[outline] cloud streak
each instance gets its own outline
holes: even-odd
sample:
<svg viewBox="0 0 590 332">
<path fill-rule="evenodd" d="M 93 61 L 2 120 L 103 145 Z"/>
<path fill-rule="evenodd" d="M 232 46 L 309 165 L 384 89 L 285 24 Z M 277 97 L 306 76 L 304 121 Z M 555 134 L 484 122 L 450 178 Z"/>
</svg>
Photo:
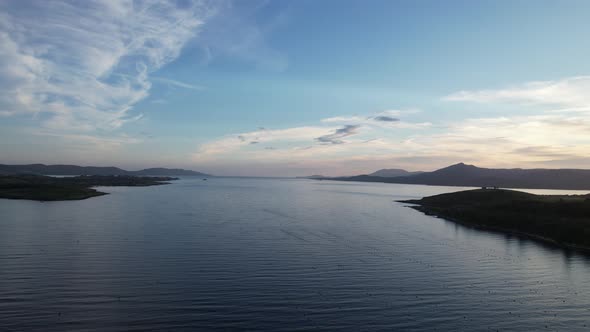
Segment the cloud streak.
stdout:
<svg viewBox="0 0 590 332">
<path fill-rule="evenodd" d="M 328 144 L 341 144 L 346 143 L 342 139 L 349 136 L 357 134 L 360 127 L 360 125 L 347 125 L 343 127 L 338 129 L 337 129 L 331 134 L 321 136 L 316 138 L 315 140 L 321 143 Z"/>
<path fill-rule="evenodd" d="M 322 119 L 321 122 L 326 123 L 335 124 L 358 125 L 388 129 L 398 128 L 399 129 L 421 129 L 430 127 L 432 124 L 428 122 L 419 122 L 421 123 L 403 121 L 399 118 L 401 116 L 414 114 L 420 112 L 416 110 L 388 110 L 372 114 L 369 116 L 361 116 L 357 115 L 351 116 L 340 116 Z"/>
<path fill-rule="evenodd" d="M 248 148 L 257 148 L 258 145 L 271 143 L 290 144 L 296 144 L 296 146 L 307 146 L 312 143 L 314 138 L 324 135 L 338 128 L 330 128 L 306 126 L 307 127 L 297 127 L 282 129 L 270 129 L 260 128 L 255 131 L 229 135 L 200 145 L 197 152 L 193 154 L 192 160 L 199 162 L 220 159 L 225 159 L 244 158 L 246 154 L 251 157 L 258 153 Z M 273 146 L 273 151 L 281 149 Z M 254 144 L 250 143 L 258 142 Z"/>
<path fill-rule="evenodd" d="M 572 111 L 586 111 L 590 110 L 590 76 L 578 76 L 558 80 L 530 82 L 501 89 L 476 90 L 474 91 L 465 90 L 454 93 L 443 98 L 443 100 L 449 101 L 453 101 L 485 103 L 509 103 L 556 106 L 562 108 L 567 108 Z"/>
<path fill-rule="evenodd" d="M 389 116 L 381 115 L 382 116 L 377 116 L 373 118 L 375 121 L 388 122 L 396 122 L 400 121 L 400 119 Z"/>
<path fill-rule="evenodd" d="M 167 78 L 159 77 L 152 77 L 151 79 L 152 81 L 167 84 L 171 86 L 182 88 L 186 89 L 199 91 L 204 89 L 206 88 L 200 85 L 191 84 Z"/>
</svg>

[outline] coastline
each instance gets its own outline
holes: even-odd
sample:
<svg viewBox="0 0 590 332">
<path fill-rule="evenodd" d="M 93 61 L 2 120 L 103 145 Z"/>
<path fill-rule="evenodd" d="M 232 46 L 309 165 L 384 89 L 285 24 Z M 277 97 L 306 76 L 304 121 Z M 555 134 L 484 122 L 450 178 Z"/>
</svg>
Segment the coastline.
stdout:
<svg viewBox="0 0 590 332">
<path fill-rule="evenodd" d="M 169 184 L 169 182 L 178 178 L 166 177 L 147 177 L 125 176 L 81 176 L 60 178 L 36 175 L 13 175 L 11 176 L 0 176 L 0 199 L 34 200 L 35 201 L 61 201 L 82 200 L 109 194 L 98 190 L 94 188 L 101 186 L 107 187 L 112 186 L 130 186 L 140 187 Z"/>
<path fill-rule="evenodd" d="M 491 194 L 496 195 L 526 194 L 517 198 L 508 197 L 500 203 L 491 203 L 495 198 L 481 197 L 465 199 L 465 194 L 485 193 L 485 191 L 477 189 L 460 192 L 426 197 L 416 200 L 400 200 L 395 202 L 410 204 L 405 206 L 428 215 L 459 224 L 466 227 L 516 236 L 532 240 L 563 249 L 574 250 L 590 255 L 590 246 L 585 239 L 580 240 L 580 235 L 588 234 L 588 217 L 583 219 L 567 216 L 560 218 L 551 215 L 553 205 L 563 204 L 563 199 L 575 200 L 579 204 L 586 204 L 586 198 L 573 195 L 553 196 L 546 196 L 527 194 L 509 190 L 487 190 Z M 531 203 L 539 203 L 545 204 L 540 207 Z"/>
<path fill-rule="evenodd" d="M 556 247 L 556 248 L 576 250 L 590 255 L 590 246 L 582 246 L 570 243 L 562 242 L 536 234 L 505 228 L 492 226 L 484 224 L 465 221 L 455 218 L 445 216 L 442 214 L 435 213 L 420 205 L 405 205 L 408 207 L 423 213 L 423 214 L 459 224 L 462 226 L 474 229 L 493 232 L 497 233 L 514 235 L 522 238 L 539 242 Z M 405 201 L 395 201 L 401 203 L 408 203 Z"/>
</svg>

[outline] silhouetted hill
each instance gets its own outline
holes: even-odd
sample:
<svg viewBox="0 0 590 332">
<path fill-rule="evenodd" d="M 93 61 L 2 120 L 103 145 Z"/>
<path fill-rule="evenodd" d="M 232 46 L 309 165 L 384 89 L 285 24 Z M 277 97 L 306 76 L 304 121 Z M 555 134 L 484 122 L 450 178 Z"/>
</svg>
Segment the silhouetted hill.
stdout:
<svg viewBox="0 0 590 332">
<path fill-rule="evenodd" d="M 199 172 L 181 169 L 151 168 L 138 171 L 129 171 L 114 167 L 77 166 L 75 165 L 48 165 L 40 164 L 18 165 L 4 165 L 0 164 L 0 174 L 10 175 L 13 174 L 26 174 L 49 175 L 133 175 L 137 176 L 146 175 L 162 175 L 185 176 L 209 176 L 209 175 Z"/>
<path fill-rule="evenodd" d="M 148 186 L 168 184 L 170 180 L 175 180 L 178 178 L 168 177 L 145 177 L 121 175 L 111 175 L 105 176 L 101 175 L 66 177 L 53 177 L 30 174 L 23 175 L 0 175 L 0 198 L 13 199 L 24 199 L 44 201 L 78 200 L 107 194 L 99 191 L 91 187 L 100 186 Z"/>
<path fill-rule="evenodd" d="M 423 173 L 419 171 L 415 172 L 411 172 L 401 169 L 382 169 L 377 171 L 370 174 L 369 175 L 369 176 L 390 177 L 398 177 L 415 175 Z"/>
<path fill-rule="evenodd" d="M 506 188 L 556 189 L 579 190 L 590 190 L 590 170 L 574 169 L 496 169 L 482 168 L 462 163 L 454 165 L 431 172 L 427 172 L 415 175 L 399 177 L 388 178 L 365 175 L 349 177 L 331 178 L 330 180 L 376 182 L 435 185 L 446 186 L 470 186 L 474 187 L 491 186 Z"/>
</svg>

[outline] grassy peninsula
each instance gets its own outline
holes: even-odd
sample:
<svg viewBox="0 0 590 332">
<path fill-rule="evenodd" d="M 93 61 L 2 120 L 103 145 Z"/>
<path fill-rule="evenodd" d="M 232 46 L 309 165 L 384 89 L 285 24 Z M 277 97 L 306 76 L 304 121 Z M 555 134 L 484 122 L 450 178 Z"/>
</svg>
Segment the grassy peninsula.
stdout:
<svg viewBox="0 0 590 332">
<path fill-rule="evenodd" d="M 413 208 L 429 215 L 433 215 L 467 225 L 523 235 L 529 237 L 567 247 L 590 250 L 590 195 L 536 195 L 512 190 L 492 189 L 476 189 L 427 197 L 417 200 L 407 200 L 399 202 L 415 204 Z"/>
<path fill-rule="evenodd" d="M 97 196 L 106 195 L 106 193 L 98 191 L 91 187 L 100 186 L 147 186 L 167 184 L 169 180 L 174 180 L 177 178 L 167 177 L 148 177 L 126 176 L 116 176 L 112 175 L 104 176 L 97 175 L 89 176 L 63 177 L 62 178 L 36 175 L 6 175 L 0 177 L 0 198 L 15 199 L 23 199 L 45 201 L 79 200 Z"/>
</svg>

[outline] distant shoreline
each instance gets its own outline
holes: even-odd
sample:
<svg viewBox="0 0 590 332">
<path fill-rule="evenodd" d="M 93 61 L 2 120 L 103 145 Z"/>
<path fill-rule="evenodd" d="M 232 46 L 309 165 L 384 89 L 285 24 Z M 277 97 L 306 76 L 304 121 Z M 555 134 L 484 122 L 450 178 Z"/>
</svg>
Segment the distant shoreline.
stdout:
<svg viewBox="0 0 590 332">
<path fill-rule="evenodd" d="M 326 177 L 321 180 L 340 181 L 375 182 L 405 184 L 416 184 L 438 186 L 473 187 L 485 187 L 489 186 L 505 188 L 551 189 L 556 190 L 590 190 L 590 170 L 586 169 L 503 169 L 481 168 L 476 166 L 460 163 L 430 172 L 421 172 L 391 177 L 375 176 L 374 174 L 343 177 Z"/>
</svg>

